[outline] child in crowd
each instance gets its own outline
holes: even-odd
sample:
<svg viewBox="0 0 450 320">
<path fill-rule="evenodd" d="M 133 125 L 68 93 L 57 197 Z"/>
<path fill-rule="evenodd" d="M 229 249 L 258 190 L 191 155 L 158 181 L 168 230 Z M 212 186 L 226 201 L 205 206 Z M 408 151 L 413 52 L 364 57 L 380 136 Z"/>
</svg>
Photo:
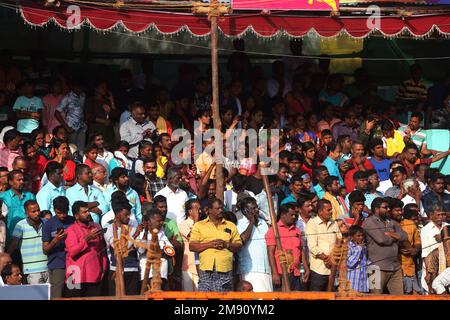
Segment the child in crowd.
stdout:
<svg viewBox="0 0 450 320">
<path fill-rule="evenodd" d="M 349 251 L 348 252 L 347 266 L 348 268 L 347 277 L 351 284 L 351 288 L 356 291 L 361 292 L 369 292 L 368 283 L 368 266 L 369 264 L 367 247 L 364 241 L 364 230 L 359 226 L 355 225 L 350 227 L 348 233 L 349 237 L 348 246 Z"/>
<path fill-rule="evenodd" d="M 96 163 L 96 161 L 98 154 L 98 147 L 94 144 L 89 144 L 85 149 L 85 157 L 84 164 L 88 165 L 91 168 L 91 170 Z"/>
<path fill-rule="evenodd" d="M 40 215 L 41 219 L 45 220 L 46 221 L 50 220 L 52 218 L 52 214 L 51 211 L 47 210 L 44 210 L 40 212 Z"/>
<path fill-rule="evenodd" d="M 119 144 L 117 151 L 114 152 L 114 158 L 110 161 L 109 165 L 110 167 L 110 175 L 112 171 L 112 170 L 117 167 L 126 168 L 127 170 L 131 170 L 132 169 L 133 161 L 127 156 L 130 149 L 130 146 L 128 142 L 124 141 L 120 141 Z"/>
</svg>

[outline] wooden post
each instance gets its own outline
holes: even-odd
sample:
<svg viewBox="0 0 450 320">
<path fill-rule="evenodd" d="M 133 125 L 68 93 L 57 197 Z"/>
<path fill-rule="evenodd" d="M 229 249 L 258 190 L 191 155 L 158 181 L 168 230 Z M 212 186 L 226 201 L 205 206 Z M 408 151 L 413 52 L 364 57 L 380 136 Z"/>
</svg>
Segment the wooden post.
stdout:
<svg viewBox="0 0 450 320">
<path fill-rule="evenodd" d="M 217 20 L 220 13 L 218 0 L 211 0 L 209 14 L 211 26 L 211 59 L 212 81 L 212 113 L 214 129 L 221 131 L 221 124 L 219 108 L 219 85 L 218 76 L 219 72 L 217 47 L 218 45 L 218 31 Z M 216 164 L 216 197 L 223 201 L 224 199 L 224 191 L 223 168 L 223 163 L 221 162 Z M 223 145 L 223 141 L 215 141 L 216 147 L 219 143 Z"/>
<path fill-rule="evenodd" d="M 147 291 L 149 276 L 150 268 L 149 255 L 147 251 L 147 256 L 146 265 L 144 273 L 144 276 L 141 287 L 141 295 L 142 295 Z M 145 242 L 148 238 L 148 230 L 146 230 L 144 235 L 143 239 Z"/>
<path fill-rule="evenodd" d="M 161 263 L 162 251 L 161 251 L 158 239 L 158 230 L 153 228 L 152 232 L 152 236 L 151 243 L 149 247 L 152 267 L 152 271 L 151 290 L 153 292 L 161 291 L 162 280 L 161 277 Z"/>
<path fill-rule="evenodd" d="M 327 289 L 328 292 L 333 292 L 335 280 L 336 272 L 340 262 L 339 262 L 335 265 L 334 263 L 331 268 L 331 272 L 329 276 L 328 284 Z M 342 245 L 342 243 L 341 239 L 337 239 L 336 242 L 336 246 L 338 246 Z"/>
<path fill-rule="evenodd" d="M 444 236 L 442 240 L 444 245 L 444 250 L 446 258 L 447 267 L 450 267 L 450 238 L 449 232 L 448 230 L 449 226 L 445 226 L 443 229 L 443 236 Z"/>
<path fill-rule="evenodd" d="M 114 244 L 113 249 L 114 247 L 114 253 L 116 260 L 115 284 L 115 292 L 117 297 L 125 296 L 125 290 L 123 270 L 123 266 L 122 255 L 120 251 L 120 245 L 118 235 L 118 229 L 117 222 L 113 222 L 113 230 Z M 123 231 L 122 229 L 121 232 Z"/>
<path fill-rule="evenodd" d="M 270 214 L 276 242 L 276 250 L 281 251 L 283 250 L 280 238 L 279 233 L 276 216 L 273 203 L 272 195 L 271 193 L 267 176 L 263 174 L 261 174 L 268 202 Z M 287 262 L 283 261 L 280 265 L 282 272 L 282 292 L 290 292 L 290 283 L 288 273 L 288 269 Z M 262 166 L 264 165 L 261 163 L 259 164 Z"/>
</svg>

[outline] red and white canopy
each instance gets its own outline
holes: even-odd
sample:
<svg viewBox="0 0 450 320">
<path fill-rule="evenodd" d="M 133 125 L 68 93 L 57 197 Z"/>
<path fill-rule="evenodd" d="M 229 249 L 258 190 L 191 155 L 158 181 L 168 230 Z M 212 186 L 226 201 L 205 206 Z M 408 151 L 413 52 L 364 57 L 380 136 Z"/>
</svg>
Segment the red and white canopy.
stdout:
<svg viewBox="0 0 450 320">
<path fill-rule="evenodd" d="M 234 37 L 243 35 L 247 32 L 252 31 L 262 37 L 272 37 L 283 33 L 292 37 L 302 37 L 310 32 L 314 32 L 323 37 L 332 37 L 345 33 L 356 38 L 364 38 L 377 31 L 388 37 L 393 37 L 405 34 L 415 37 L 425 37 L 435 31 L 445 35 L 450 35 L 450 14 L 431 14 L 406 17 L 389 16 L 381 17 L 379 29 L 371 29 L 367 17 L 359 16 L 345 16 L 337 17 L 305 15 L 300 16 L 277 13 L 265 16 L 258 13 L 245 13 L 243 14 L 230 14 L 219 18 L 219 27 L 225 36 Z M 190 13 L 181 13 L 144 10 L 106 8 L 89 5 L 79 6 L 80 19 L 74 19 L 74 11 L 68 10 L 67 4 L 59 7 L 44 7 L 41 2 L 33 3 L 22 1 L 20 11 L 26 23 L 35 26 L 44 26 L 51 21 L 63 28 L 68 29 L 87 23 L 93 28 L 100 31 L 106 31 L 111 30 L 121 25 L 130 32 L 139 33 L 155 27 L 161 34 L 173 34 L 186 29 L 195 36 L 200 37 L 208 36 L 210 31 L 210 24 L 206 16 L 195 15 Z M 68 24 L 69 19 L 73 25 Z"/>
</svg>

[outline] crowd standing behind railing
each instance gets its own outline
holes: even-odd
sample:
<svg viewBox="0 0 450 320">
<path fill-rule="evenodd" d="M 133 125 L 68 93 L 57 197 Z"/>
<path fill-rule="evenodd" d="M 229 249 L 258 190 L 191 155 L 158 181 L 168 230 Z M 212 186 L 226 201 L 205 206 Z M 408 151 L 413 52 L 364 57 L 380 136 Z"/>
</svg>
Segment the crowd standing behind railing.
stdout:
<svg viewBox="0 0 450 320">
<path fill-rule="evenodd" d="M 244 291 L 269 292 L 281 290 L 282 264 L 287 266 L 288 285 L 292 291 L 316 291 L 337 290 L 340 269 L 335 270 L 334 247 L 345 245 L 346 276 L 352 290 L 359 293 L 420 294 L 446 294 L 450 283 L 450 245 L 447 228 L 450 217 L 450 176 L 442 174 L 443 166 L 435 168 L 432 164 L 449 156 L 450 150 L 434 150 L 427 142 L 427 129 L 450 129 L 450 74 L 428 89 L 423 83 L 420 64 L 411 65 L 411 77 L 400 84 L 395 102 L 384 101 L 377 93 L 377 82 L 362 68 L 355 71 L 354 82 L 346 85 L 341 74 L 329 74 L 327 64 L 301 58 L 275 62 L 269 77 L 243 53 L 231 56 L 227 67 L 232 81 L 220 84 L 220 114 L 224 145 L 230 143 L 234 157 L 238 152 L 244 156 L 238 159 L 209 152 L 205 148 L 216 141 L 211 137 L 202 142 L 202 152 L 195 160 L 193 149 L 188 148 L 178 153 L 172 151 L 182 140 L 171 135 L 177 128 L 202 134 L 212 127 L 210 81 L 192 64 L 182 64 L 172 87 L 164 87 L 153 77 L 153 61 L 144 58 L 141 74 L 135 75 L 128 69 L 120 70 L 116 84 L 107 67 L 102 66 L 97 76 L 83 77 L 61 65 L 52 71 L 42 56 L 28 70 L 17 67 L 8 52 L 3 51 L 0 67 L 0 286 L 51 283 L 51 298 L 114 295 L 116 291 L 117 250 L 121 251 L 125 294 L 140 295 L 142 282 L 146 276 L 147 248 L 136 243 L 148 244 L 155 229 L 162 254 L 160 272 L 162 289 L 174 291 Z M 268 155 L 277 162 L 278 170 L 268 177 L 272 200 L 267 195 L 262 178 L 261 145 L 252 153 L 250 139 L 232 136 L 238 130 L 279 129 L 279 136 L 261 133 L 256 139 L 267 142 L 267 150 L 277 140 L 279 148 Z M 222 201 L 215 182 L 218 162 L 223 164 L 225 184 Z M 268 202 L 274 205 L 282 251 L 278 250 Z M 177 164 L 177 158 L 190 159 L 190 164 Z M 116 242 L 122 231 L 128 240 Z"/>
</svg>

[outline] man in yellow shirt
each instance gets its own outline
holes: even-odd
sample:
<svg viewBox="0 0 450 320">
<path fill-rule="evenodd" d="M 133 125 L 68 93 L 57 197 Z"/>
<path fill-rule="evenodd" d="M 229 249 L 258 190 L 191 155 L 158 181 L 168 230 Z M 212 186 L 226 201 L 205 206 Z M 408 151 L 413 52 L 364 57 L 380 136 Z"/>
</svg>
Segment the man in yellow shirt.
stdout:
<svg viewBox="0 0 450 320">
<path fill-rule="evenodd" d="M 340 191 L 341 187 L 339 183 L 339 178 L 335 176 L 328 176 L 325 180 L 325 186 L 326 192 L 323 198 L 331 202 L 332 208 L 332 218 L 335 220 L 344 215 L 348 213 L 348 209 L 344 199 L 340 195 Z"/>
<path fill-rule="evenodd" d="M 233 259 L 233 253 L 237 253 L 242 248 L 242 241 L 235 225 L 223 218 L 224 206 L 222 201 L 218 199 L 210 199 L 207 205 L 207 210 L 208 218 L 198 222 L 192 228 L 189 246 L 190 251 L 199 253 L 200 265 L 198 291 L 219 292 L 233 291 L 233 277 L 232 273 Z"/>
<path fill-rule="evenodd" d="M 381 123 L 381 128 L 383 135 L 382 139 L 383 143 L 383 147 L 385 150 L 385 155 L 389 158 L 398 156 L 402 153 L 405 146 L 405 143 L 403 138 L 403 134 L 397 130 L 395 128 L 391 121 L 387 119 L 383 119 Z"/>
</svg>

